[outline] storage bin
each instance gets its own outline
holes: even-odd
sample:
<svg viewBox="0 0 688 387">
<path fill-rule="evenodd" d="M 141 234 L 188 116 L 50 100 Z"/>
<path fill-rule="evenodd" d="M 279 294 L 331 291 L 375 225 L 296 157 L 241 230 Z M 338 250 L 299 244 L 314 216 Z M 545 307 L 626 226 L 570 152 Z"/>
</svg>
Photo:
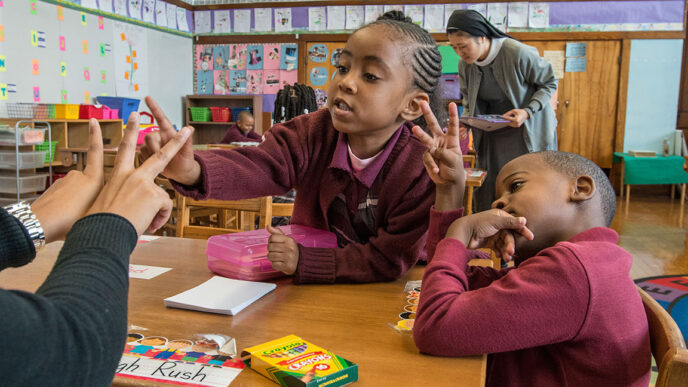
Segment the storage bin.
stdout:
<svg viewBox="0 0 688 387">
<path fill-rule="evenodd" d="M 118 109 L 118 118 L 122 118 L 124 124 L 126 124 L 131 113 L 137 111 L 139 106 L 140 100 L 136 99 L 120 97 L 111 97 L 97 96 L 97 101 L 101 104 L 105 105 L 112 109 Z"/>
<path fill-rule="evenodd" d="M 76 104 L 55 104 L 56 114 L 56 119 L 79 119 L 79 109 L 80 105 Z"/>
<path fill-rule="evenodd" d="M 43 174 L 39 175 L 35 175 L 19 177 L 19 179 L 14 176 L 0 176 L 0 193 L 13 193 L 11 194 L 22 193 L 36 192 L 43 191 L 45 188 L 46 180 L 48 176 L 47 174 Z M 17 192 L 17 180 L 19 181 L 19 192 Z"/>
<path fill-rule="evenodd" d="M 44 161 L 45 164 L 50 163 L 54 160 L 55 156 L 56 148 L 58 141 L 51 141 L 50 145 L 51 151 L 52 152 L 48 152 L 48 145 L 49 147 L 48 141 L 46 141 L 41 144 L 34 145 L 34 149 L 37 151 L 43 151 L 45 152 L 45 156 Z"/>
<path fill-rule="evenodd" d="M 231 110 L 232 116 L 234 121 L 238 120 L 239 114 L 240 112 L 245 110 L 251 112 L 252 112 L 252 109 L 249 107 L 232 107 Z"/>
<path fill-rule="evenodd" d="M 207 122 L 211 121 L 211 113 L 208 107 L 189 107 L 190 111 L 190 113 L 193 122 Z"/>
<path fill-rule="evenodd" d="M 55 104 L 39 104 L 35 106 L 34 113 L 34 119 L 55 119 L 56 112 L 55 111 Z"/>
<path fill-rule="evenodd" d="M 215 122 L 228 122 L 232 120 L 232 115 L 230 109 L 227 107 L 212 107 L 208 108 L 210 109 L 212 117 L 212 121 Z"/>
<path fill-rule="evenodd" d="M 9 151 L 2 151 L 0 154 L 0 169 L 10 169 L 14 170 L 18 166 L 19 169 L 42 168 L 45 163 L 47 151 L 22 152 L 17 154 L 15 152 Z M 17 161 L 17 156 L 18 154 L 18 164 Z"/>
<path fill-rule="evenodd" d="M 119 110 L 110 108 L 106 105 L 102 105 L 102 113 L 103 119 L 119 119 Z"/>
<path fill-rule="evenodd" d="M 272 264 L 267 258 L 267 245 L 270 234 L 266 229 L 213 236 L 208 239 L 206 252 L 209 269 L 217 274 L 231 278 L 255 281 L 260 281 L 284 276 L 284 273 L 272 269 Z M 337 239 L 334 233 L 299 225 L 279 226 L 283 233 L 293 238 L 298 243 L 306 247 L 337 248 Z"/>
<path fill-rule="evenodd" d="M 30 145 L 43 143 L 45 140 L 45 134 L 48 129 L 42 128 L 33 128 L 28 126 L 19 128 L 19 145 Z M 7 125 L 0 125 L 0 142 L 4 145 L 13 145 L 16 143 L 15 128 Z"/>
<path fill-rule="evenodd" d="M 101 119 L 103 118 L 102 112 L 102 108 L 97 107 L 93 105 L 85 105 L 81 104 L 79 110 L 79 119 L 88 119 L 92 118 Z"/>
<path fill-rule="evenodd" d="M 32 119 L 34 116 L 35 105 L 31 103 L 6 103 L 7 110 L 7 114 L 9 118 L 25 118 Z"/>
</svg>

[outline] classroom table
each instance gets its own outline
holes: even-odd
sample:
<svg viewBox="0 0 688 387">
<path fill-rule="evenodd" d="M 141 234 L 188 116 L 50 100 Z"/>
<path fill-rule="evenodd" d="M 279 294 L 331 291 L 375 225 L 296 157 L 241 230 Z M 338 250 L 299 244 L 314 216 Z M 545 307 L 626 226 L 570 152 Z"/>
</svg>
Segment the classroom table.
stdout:
<svg viewBox="0 0 688 387">
<path fill-rule="evenodd" d="M 294 334 L 358 364 L 360 380 L 353 385 L 366 386 L 458 385 L 465 386 L 484 386 L 486 367 L 486 356 L 455 358 L 436 357 L 420 354 L 414 344 L 411 333 L 401 333 L 392 328 L 406 303 L 404 289 L 407 280 L 421 279 L 423 267 L 413 268 L 405 278 L 391 282 L 367 284 L 295 285 L 287 278 L 275 280 L 277 288 L 242 311 L 235 317 L 164 307 L 163 299 L 199 285 L 213 275 L 206 266 L 205 240 L 163 237 L 152 241 L 138 244 L 131 257 L 131 263 L 172 268 L 173 269 L 150 280 L 130 279 L 129 310 L 129 331 L 142 333 L 147 336 L 161 335 L 171 340 L 192 338 L 195 333 L 220 333 L 236 338 L 238 350 L 288 335 Z M 33 291 L 42 283 L 53 265 L 62 243 L 53 242 L 40 251 L 34 262 L 21 268 L 11 268 L 0 272 L 0 287 Z M 232 386 L 276 386 L 272 381 L 247 368 L 233 381 Z M 113 385 L 143 385 L 146 381 L 117 377 Z"/>
<path fill-rule="evenodd" d="M 486 171 L 481 169 L 475 168 L 471 168 L 472 170 L 477 171 L 485 171 L 481 176 L 474 176 L 470 174 L 466 175 L 465 186 L 465 190 L 464 205 L 466 216 L 472 214 L 472 208 L 473 194 L 474 188 L 482 186 L 487 175 Z"/>
<path fill-rule="evenodd" d="M 674 198 L 673 184 L 681 184 L 680 217 L 682 223 L 684 202 L 686 191 L 686 183 L 688 183 L 688 175 L 683 168 L 685 160 L 682 156 L 674 156 L 638 157 L 632 156 L 627 153 L 615 152 L 613 155 L 613 163 L 621 163 L 620 180 L 620 198 L 624 200 L 624 185 L 625 187 L 625 208 L 627 213 L 629 205 L 631 185 L 645 185 L 672 184 L 671 198 Z"/>
</svg>

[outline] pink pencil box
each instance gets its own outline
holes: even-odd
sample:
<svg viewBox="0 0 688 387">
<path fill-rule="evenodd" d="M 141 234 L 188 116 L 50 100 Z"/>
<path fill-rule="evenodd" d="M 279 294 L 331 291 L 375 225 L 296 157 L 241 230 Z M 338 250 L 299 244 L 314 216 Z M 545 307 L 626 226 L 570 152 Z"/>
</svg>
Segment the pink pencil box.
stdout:
<svg viewBox="0 0 688 387">
<path fill-rule="evenodd" d="M 283 272 L 273 270 L 271 263 L 267 258 L 267 245 L 270 234 L 266 229 L 250 231 L 213 236 L 208 239 L 206 252 L 209 269 L 215 273 L 226 277 L 244 280 L 261 281 L 284 276 Z M 330 232 L 300 225 L 288 225 L 278 227 L 287 235 L 293 238 L 298 243 L 306 247 L 337 248 L 336 235 Z"/>
</svg>

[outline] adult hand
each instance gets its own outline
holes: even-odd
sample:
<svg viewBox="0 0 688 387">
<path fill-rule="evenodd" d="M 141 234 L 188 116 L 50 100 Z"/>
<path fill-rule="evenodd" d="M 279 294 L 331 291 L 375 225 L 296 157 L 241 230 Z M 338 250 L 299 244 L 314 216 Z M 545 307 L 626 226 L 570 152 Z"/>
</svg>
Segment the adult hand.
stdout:
<svg viewBox="0 0 688 387">
<path fill-rule="evenodd" d="M 505 119 L 512 122 L 508 126 L 514 127 L 518 127 L 522 126 L 525 121 L 529 118 L 529 114 L 526 110 L 522 109 L 512 109 L 501 116 Z"/>
<path fill-rule="evenodd" d="M 423 155 L 423 160 L 425 168 L 432 181 L 436 184 L 436 199 L 435 208 L 440 211 L 445 211 L 461 207 L 465 188 L 465 174 L 463 166 L 463 160 L 459 142 L 460 127 L 457 107 L 453 102 L 449 104 L 449 125 L 446 133 L 444 133 L 427 103 L 421 102 L 423 113 L 431 134 L 426 133 L 418 126 L 411 128 L 414 134 L 427 148 Z"/>
<path fill-rule="evenodd" d="M 32 211 L 38 219 L 44 231 L 46 242 L 64 239 L 66 235 L 76 221 L 83 216 L 95 200 L 103 185 L 103 141 L 100 127 L 96 119 L 90 119 L 89 124 L 89 144 L 87 156 L 87 165 L 83 171 L 72 170 L 64 177 L 54 182 L 31 206 Z"/>
<path fill-rule="evenodd" d="M 287 236 L 279 229 L 268 225 L 266 228 L 271 235 L 268 241 L 268 254 L 267 258 L 271 261 L 273 269 L 284 272 L 285 274 L 290 275 L 295 274 L 299 260 L 299 252 L 298 245 L 293 238 Z"/>
<path fill-rule="evenodd" d="M 493 209 L 460 218 L 452 223 L 447 232 L 446 237 L 460 240 L 468 249 L 485 248 L 489 248 L 506 261 L 510 261 L 513 257 L 515 253 L 515 238 L 519 235 L 529 240 L 534 238 L 533 232 L 526 227 L 526 218 L 522 217 L 515 217 L 504 211 L 497 209 Z"/>
<path fill-rule="evenodd" d="M 195 185 L 199 183 L 201 178 L 201 170 L 200 165 L 194 158 L 191 136 L 189 137 L 180 150 L 169 162 L 161 173 L 166 177 L 185 185 Z M 154 155 L 177 134 L 173 126 L 157 103 L 148 95 L 145 100 L 151 112 L 157 121 L 160 130 L 148 134 L 145 138 L 145 143 L 140 149 L 140 161 L 144 161 Z"/>
<path fill-rule="evenodd" d="M 115 165 L 111 179 L 102 190 L 88 212 L 89 214 L 105 212 L 120 215 L 131 222 L 140 236 L 145 231 L 154 232 L 165 224 L 171 213 L 173 205 L 171 200 L 166 192 L 154 182 L 155 177 L 173 160 L 179 151 L 185 145 L 193 132 L 193 128 L 185 127 L 166 141 L 165 145 L 143 163 L 138 169 L 134 167 L 136 144 L 139 129 L 138 124 L 138 113 L 130 118 L 115 161 Z"/>
</svg>

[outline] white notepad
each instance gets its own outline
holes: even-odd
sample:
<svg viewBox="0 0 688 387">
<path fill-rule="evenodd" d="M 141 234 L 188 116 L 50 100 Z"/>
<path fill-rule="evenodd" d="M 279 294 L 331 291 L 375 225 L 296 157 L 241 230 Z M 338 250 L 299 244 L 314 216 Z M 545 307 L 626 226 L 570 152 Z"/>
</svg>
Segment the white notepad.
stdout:
<svg viewBox="0 0 688 387">
<path fill-rule="evenodd" d="M 219 276 L 215 276 L 202 284 L 193 288 L 164 300 L 166 306 L 171 307 L 223 314 L 231 315 L 235 315 L 249 305 L 274 289 L 276 285 L 271 283 L 255 282 L 231 279 Z"/>
</svg>

